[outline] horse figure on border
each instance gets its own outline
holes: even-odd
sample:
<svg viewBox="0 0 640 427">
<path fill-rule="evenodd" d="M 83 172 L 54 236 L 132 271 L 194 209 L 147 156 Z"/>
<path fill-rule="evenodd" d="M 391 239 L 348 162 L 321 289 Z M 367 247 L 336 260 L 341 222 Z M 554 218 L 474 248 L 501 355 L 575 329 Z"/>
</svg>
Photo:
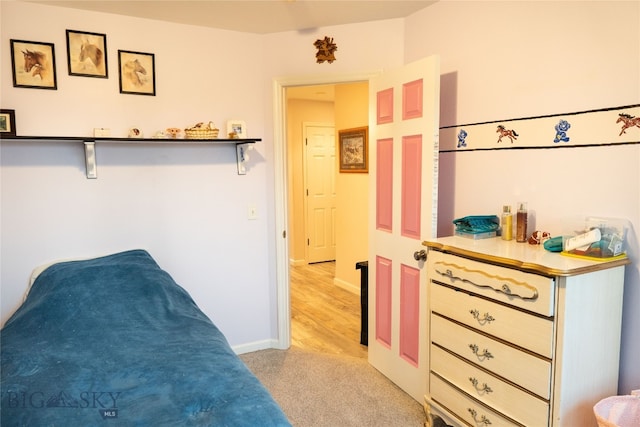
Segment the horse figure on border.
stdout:
<svg viewBox="0 0 640 427">
<path fill-rule="evenodd" d="M 512 144 L 515 141 L 519 135 L 515 132 L 516 131 L 511 129 L 507 130 L 503 125 L 499 125 L 497 126 L 497 130 L 496 132 L 500 134 L 500 135 L 497 142 L 499 143 L 501 142 L 503 137 L 508 137 L 511 141 Z"/>
<path fill-rule="evenodd" d="M 87 41 L 81 44 L 79 56 L 79 62 L 84 62 L 87 58 L 92 62 L 95 67 L 99 72 L 103 72 L 104 68 L 104 55 L 102 50 L 97 46 Z"/>
<path fill-rule="evenodd" d="M 32 76 L 39 76 L 41 80 L 45 80 L 49 74 L 49 63 L 47 58 L 45 54 L 41 52 L 37 51 L 32 51 L 27 49 L 26 51 L 22 51 L 24 58 L 24 71 L 28 73 L 30 71 Z"/>
<path fill-rule="evenodd" d="M 129 61 L 125 62 L 123 66 L 123 74 L 133 85 L 138 86 L 143 86 L 144 82 L 139 75 L 146 75 L 147 73 L 146 69 L 141 65 L 138 59 Z"/>
<path fill-rule="evenodd" d="M 623 126 L 619 135 L 620 136 L 624 133 L 626 133 L 626 129 L 630 128 L 635 126 L 640 128 L 640 117 L 635 117 L 629 114 L 625 113 L 620 113 L 618 118 L 616 122 L 617 123 L 623 122 Z"/>
</svg>

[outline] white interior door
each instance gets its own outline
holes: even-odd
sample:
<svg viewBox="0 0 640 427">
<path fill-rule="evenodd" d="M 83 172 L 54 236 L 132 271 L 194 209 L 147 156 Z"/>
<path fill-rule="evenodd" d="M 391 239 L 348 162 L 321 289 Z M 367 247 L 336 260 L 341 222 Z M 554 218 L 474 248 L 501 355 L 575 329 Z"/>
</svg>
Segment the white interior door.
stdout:
<svg viewBox="0 0 640 427">
<path fill-rule="evenodd" d="M 425 263 L 414 258 L 414 253 L 423 250 L 422 241 L 437 234 L 437 196 L 439 121 L 439 57 L 434 56 L 411 63 L 399 69 L 386 72 L 370 80 L 370 169 L 369 268 L 369 362 L 415 399 L 422 403 L 427 390 L 428 360 L 428 323 Z"/>
<path fill-rule="evenodd" d="M 305 138 L 306 214 L 307 259 L 309 263 L 335 260 L 336 179 L 335 130 L 334 125 L 317 125 L 305 124 L 303 133 Z"/>
</svg>

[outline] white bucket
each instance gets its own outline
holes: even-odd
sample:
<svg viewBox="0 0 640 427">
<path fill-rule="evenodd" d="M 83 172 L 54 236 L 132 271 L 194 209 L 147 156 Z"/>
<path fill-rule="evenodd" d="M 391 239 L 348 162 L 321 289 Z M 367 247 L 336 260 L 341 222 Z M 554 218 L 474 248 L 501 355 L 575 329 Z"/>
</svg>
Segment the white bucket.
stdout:
<svg viewBox="0 0 640 427">
<path fill-rule="evenodd" d="M 594 411 L 597 421 L 599 427 L 636 427 L 640 426 L 640 396 L 632 395 L 627 395 L 623 396 L 614 396 L 606 398 L 598 402 L 594 407 Z"/>
</svg>

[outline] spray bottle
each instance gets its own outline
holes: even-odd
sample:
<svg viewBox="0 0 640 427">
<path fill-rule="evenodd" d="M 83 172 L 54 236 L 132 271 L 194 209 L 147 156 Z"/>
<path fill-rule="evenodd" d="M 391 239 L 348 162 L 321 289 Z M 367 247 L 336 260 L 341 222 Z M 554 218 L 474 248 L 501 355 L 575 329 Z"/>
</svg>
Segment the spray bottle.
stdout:
<svg viewBox="0 0 640 427">
<path fill-rule="evenodd" d="M 511 206 L 507 205 L 504 205 L 501 220 L 501 236 L 503 240 L 513 240 L 513 216 L 511 212 Z"/>
<path fill-rule="evenodd" d="M 527 224 L 528 220 L 527 203 L 525 202 L 519 202 L 516 217 L 516 242 L 527 242 Z"/>
</svg>

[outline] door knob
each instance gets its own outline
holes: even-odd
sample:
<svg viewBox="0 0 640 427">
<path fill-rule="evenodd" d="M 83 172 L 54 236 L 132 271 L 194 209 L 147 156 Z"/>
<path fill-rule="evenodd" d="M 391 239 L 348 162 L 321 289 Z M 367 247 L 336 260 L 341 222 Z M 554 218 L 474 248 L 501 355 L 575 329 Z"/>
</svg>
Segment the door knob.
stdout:
<svg viewBox="0 0 640 427">
<path fill-rule="evenodd" d="M 418 251 L 414 252 L 413 256 L 416 261 L 426 261 L 427 257 L 427 253 L 425 249 Z"/>
</svg>

